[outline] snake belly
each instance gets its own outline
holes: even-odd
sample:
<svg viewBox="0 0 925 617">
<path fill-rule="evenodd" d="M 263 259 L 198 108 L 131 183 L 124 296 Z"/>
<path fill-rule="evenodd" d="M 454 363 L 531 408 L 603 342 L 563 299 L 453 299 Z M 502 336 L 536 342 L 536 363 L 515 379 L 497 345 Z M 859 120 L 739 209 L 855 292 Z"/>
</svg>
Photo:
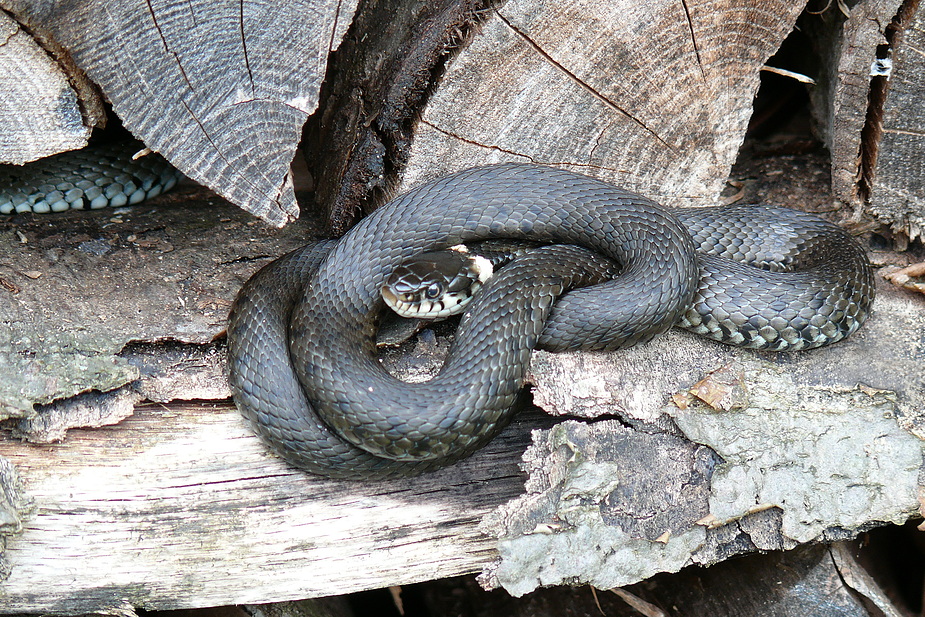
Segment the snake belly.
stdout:
<svg viewBox="0 0 925 617">
<path fill-rule="evenodd" d="M 813 216 L 777 208 L 714 208 L 671 212 L 641 196 L 573 172 L 527 164 L 504 164 L 463 171 L 418 187 L 378 209 L 337 242 L 308 247 L 266 267 L 242 289 L 232 311 L 228 331 L 231 382 L 237 404 L 265 441 L 288 461 L 311 472 L 336 478 L 369 479 L 412 475 L 449 464 L 471 453 L 501 430 L 514 409 L 532 346 L 554 349 L 615 349 L 651 339 L 676 323 L 717 340 L 754 348 L 801 349 L 836 341 L 857 329 L 867 316 L 873 297 L 873 279 L 863 251 L 844 231 Z M 442 370 L 429 382 L 409 385 L 390 376 L 377 361 L 374 341 L 381 286 L 395 267 L 413 255 L 462 243 L 498 237 L 582 246 L 620 265 L 620 276 L 557 296 L 576 283 L 562 280 L 554 259 L 549 273 L 514 272 L 498 283 L 499 272 L 473 302 Z M 551 288 L 539 295 L 523 292 L 537 285 Z M 538 285 L 531 276 L 554 276 Z"/>
</svg>

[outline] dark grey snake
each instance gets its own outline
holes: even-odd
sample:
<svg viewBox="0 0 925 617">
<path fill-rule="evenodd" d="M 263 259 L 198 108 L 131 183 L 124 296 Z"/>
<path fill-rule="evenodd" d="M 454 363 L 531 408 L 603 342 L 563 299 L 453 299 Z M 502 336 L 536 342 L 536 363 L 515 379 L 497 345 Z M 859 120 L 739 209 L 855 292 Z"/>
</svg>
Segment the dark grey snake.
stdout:
<svg viewBox="0 0 925 617">
<path fill-rule="evenodd" d="M 838 341 L 855 331 L 868 316 L 874 293 L 873 276 L 863 250 L 845 231 L 812 215 L 777 207 L 728 207 L 669 211 L 640 196 L 573 172 L 526 164 L 506 164 L 466 170 L 416 188 L 373 212 L 340 240 L 315 243 L 283 257 L 261 270 L 242 288 L 230 314 L 228 338 L 231 387 L 240 410 L 269 445 L 292 464 L 328 477 L 358 479 L 405 476 L 444 466 L 472 453 L 501 430 L 515 410 L 531 349 L 615 349 L 645 341 L 675 325 L 727 343 L 759 349 L 806 349 Z M 444 367 L 432 381 L 411 385 L 392 378 L 377 361 L 374 339 L 383 283 L 398 265 L 424 251 L 492 237 L 533 240 L 560 245 L 537 250 L 515 260 L 490 279 L 464 316 Z"/>
</svg>

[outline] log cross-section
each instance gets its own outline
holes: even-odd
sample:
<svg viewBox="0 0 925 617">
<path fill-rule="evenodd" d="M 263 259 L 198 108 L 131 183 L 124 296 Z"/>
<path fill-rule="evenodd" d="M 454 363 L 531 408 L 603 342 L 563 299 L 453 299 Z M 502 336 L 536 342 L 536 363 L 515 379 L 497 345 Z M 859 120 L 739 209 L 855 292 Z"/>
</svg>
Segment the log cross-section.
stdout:
<svg viewBox="0 0 925 617">
<path fill-rule="evenodd" d="M 189 2 L 129 0 L 110 2 L 73 0 L 39 3 L 22 0 L 4 0 L 0 5 L 10 10 L 20 21 L 62 46 L 107 96 L 124 125 L 151 148 L 162 153 L 184 173 L 251 212 L 278 226 L 299 215 L 289 170 L 306 119 L 316 108 L 329 53 L 337 48 L 352 19 L 357 1 L 326 0 L 308 3 L 219 3 L 202 0 Z"/>
</svg>

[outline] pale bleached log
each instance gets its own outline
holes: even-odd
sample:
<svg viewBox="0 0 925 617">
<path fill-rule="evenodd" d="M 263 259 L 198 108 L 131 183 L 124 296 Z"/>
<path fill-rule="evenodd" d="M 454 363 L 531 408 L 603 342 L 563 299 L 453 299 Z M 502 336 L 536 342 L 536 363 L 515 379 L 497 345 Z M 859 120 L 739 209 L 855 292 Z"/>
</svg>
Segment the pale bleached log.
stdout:
<svg viewBox="0 0 925 617">
<path fill-rule="evenodd" d="M 621 0 L 607 3 L 585 0 L 552 3 L 512 0 L 490 12 L 480 32 L 449 66 L 421 116 L 401 183 L 404 188 L 461 168 L 500 161 L 528 161 L 565 167 L 609 180 L 669 205 L 701 205 L 714 202 L 722 189 L 743 138 L 759 82 L 759 70 L 791 30 L 804 2 L 729 0 L 690 2 Z"/>
<path fill-rule="evenodd" d="M 336 594 L 474 572 L 494 555 L 493 541 L 477 531 L 479 518 L 518 493 L 523 483 L 512 451 L 523 450 L 529 435 L 525 427 L 509 431 L 471 459 L 451 469 L 413 480 L 362 484 L 324 481 L 288 467 L 254 437 L 232 405 L 222 404 L 151 405 L 137 409 L 134 416 L 112 427 L 85 431 L 73 430 L 62 445 L 37 447 L 7 439 L 0 440 L 0 455 L 15 465 L 33 507 L 22 515 L 22 532 L 7 538 L 5 557 L 11 573 L 0 585 L 0 614 L 35 612 L 74 615 L 123 608 L 167 609 L 272 602 Z"/>
</svg>

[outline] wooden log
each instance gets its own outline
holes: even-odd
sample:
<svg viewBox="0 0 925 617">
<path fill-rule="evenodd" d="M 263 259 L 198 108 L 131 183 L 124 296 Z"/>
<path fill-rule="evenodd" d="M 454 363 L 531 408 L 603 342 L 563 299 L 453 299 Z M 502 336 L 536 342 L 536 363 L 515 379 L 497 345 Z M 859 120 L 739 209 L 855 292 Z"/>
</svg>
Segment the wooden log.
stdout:
<svg viewBox="0 0 925 617">
<path fill-rule="evenodd" d="M 492 9 L 472 43 L 453 60 L 422 113 L 401 180 L 402 189 L 471 165 L 514 160 L 557 165 L 607 179 L 668 205 L 702 205 L 714 202 L 723 187 L 745 132 L 759 82 L 758 71 L 791 29 L 804 2 L 732 0 L 677 3 L 668 1 L 641 3 L 633 0 L 605 3 L 577 0 L 555 4 L 517 0 Z"/>
<path fill-rule="evenodd" d="M 0 218 L 0 301 L 0 406 L 0 418 L 34 416 L 34 407 L 91 390 L 108 391 L 135 380 L 146 368 L 130 363 L 120 352 L 130 343 L 167 339 L 190 344 L 207 344 L 223 330 L 229 305 L 238 289 L 259 264 L 305 242 L 315 232 L 309 218 L 292 225 L 279 235 L 246 213 L 216 199 L 205 189 L 187 188 L 159 198 L 155 201 L 126 211 L 73 212 L 60 215 L 23 215 Z"/>
<path fill-rule="evenodd" d="M 401 166 L 414 135 L 415 120 L 454 49 L 464 44 L 487 3 L 482 0 L 441 0 L 424 3 L 402 2 L 365 2 L 360 6 L 352 27 L 353 36 L 348 38 L 332 59 L 326 81 L 326 93 L 318 113 L 307 125 L 304 142 L 316 182 L 316 202 L 325 208 L 327 225 L 334 236 L 344 233 L 360 214 L 368 213 L 389 194 L 397 167 Z"/>
<path fill-rule="evenodd" d="M 86 145 L 90 130 L 83 120 L 76 93 L 69 83 L 67 76 L 58 64 L 6 13 L 0 12 L 0 90 L 3 94 L 0 98 L 0 163 L 19 165 L 64 151 L 80 148 Z"/>
<path fill-rule="evenodd" d="M 188 176 L 275 225 L 282 225 L 299 215 L 289 170 L 306 118 L 316 109 L 328 55 L 339 45 L 351 21 L 357 2 L 333 0 L 311 3 L 227 4 L 203 0 L 191 3 L 128 1 L 102 3 L 88 0 L 63 0 L 47 3 L 5 0 L 4 6 L 33 29 L 56 41 L 105 93 L 127 129 L 153 149 L 161 153 Z"/>
<path fill-rule="evenodd" d="M 854 206 L 858 217 L 860 164 L 862 147 L 862 134 L 866 123 L 871 80 L 870 69 L 876 57 L 877 47 L 885 41 L 883 30 L 902 0 L 869 0 L 860 3 L 846 16 L 839 10 L 824 10 L 816 19 L 808 20 L 807 27 L 813 40 L 822 41 L 817 52 L 820 57 L 820 73 L 817 77 L 818 88 L 811 89 L 816 115 L 820 120 L 821 135 L 832 154 L 832 187 L 836 197 Z"/>
<path fill-rule="evenodd" d="M 117 426 L 89 431 L 73 431 L 64 444 L 41 448 L 3 439 L 0 454 L 14 464 L 35 507 L 23 517 L 21 534 L 8 538 L 5 555 L 11 575 L 0 584 L 0 614 L 35 612 L 72 615 L 128 608 L 167 609 L 291 600 L 432 579 L 437 576 L 471 573 L 494 554 L 492 541 L 477 531 L 480 517 L 518 493 L 522 482 L 513 452 L 524 448 L 529 434 L 524 425 L 511 431 L 460 466 L 414 480 L 364 484 L 323 481 L 288 467 L 263 447 L 230 404 L 146 405 Z"/>
<path fill-rule="evenodd" d="M 623 417 L 624 421 L 569 421 L 553 426 L 536 414 L 525 416 L 471 460 L 417 479 L 364 485 L 315 479 L 285 465 L 259 442 L 228 402 L 146 404 L 116 425 L 92 430 L 73 429 L 59 444 L 33 445 L 6 437 L 0 439 L 0 456 L 12 463 L 20 477 L 19 534 L 8 528 L 4 558 L 9 577 L 0 584 L 0 613 L 78 614 L 129 605 L 149 609 L 266 602 L 336 594 L 486 570 L 483 580 L 518 595 L 540 585 L 587 582 L 606 589 L 692 564 L 710 565 L 745 551 L 790 548 L 807 541 L 845 539 L 870 526 L 914 517 L 925 422 L 915 339 L 901 334 L 925 327 L 917 296 L 882 287 L 877 316 L 855 337 L 839 345 L 805 354 L 762 354 L 733 350 L 680 332 L 643 346 L 614 354 L 537 354 L 530 377 L 539 402 L 552 412 Z M 702 394 L 708 381 L 714 389 L 727 382 L 708 372 L 726 366 L 746 392 L 727 407 Z M 435 361 L 428 344 L 419 345 L 406 364 L 416 370 Z M 517 464 L 534 428 L 533 446 L 528 450 L 527 494 Z M 676 396 L 691 391 L 704 398 L 683 403 Z"/>
<path fill-rule="evenodd" d="M 925 215 L 923 173 L 921 162 L 923 122 L 922 61 L 922 10 L 916 11 L 918 3 L 895 0 L 867 0 L 854 6 L 845 19 L 836 11 L 828 12 L 814 31 L 829 40 L 822 65 L 824 73 L 817 98 L 817 113 L 823 117 L 823 135 L 832 154 L 832 186 L 836 196 L 854 207 L 856 219 L 865 215 L 887 225 L 907 240 L 921 235 Z"/>
<path fill-rule="evenodd" d="M 906 1 L 902 6 L 887 30 L 889 43 L 893 53 L 886 58 L 892 60 L 892 66 L 883 67 L 888 84 L 883 102 L 879 142 L 869 190 L 869 209 L 876 218 L 912 239 L 925 237 L 925 111 L 925 10 L 916 2 Z"/>
</svg>

